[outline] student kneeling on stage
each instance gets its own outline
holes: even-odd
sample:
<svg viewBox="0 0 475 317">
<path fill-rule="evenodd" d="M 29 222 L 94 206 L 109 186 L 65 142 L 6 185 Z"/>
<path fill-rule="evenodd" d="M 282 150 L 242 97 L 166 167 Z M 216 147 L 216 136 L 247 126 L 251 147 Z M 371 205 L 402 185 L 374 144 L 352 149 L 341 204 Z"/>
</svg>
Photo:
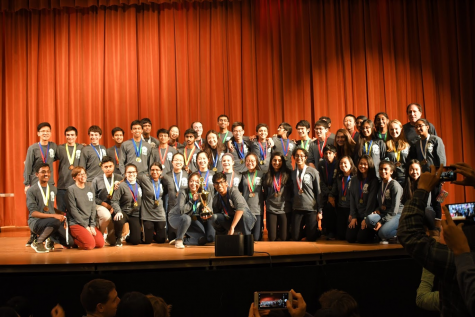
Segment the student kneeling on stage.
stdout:
<svg viewBox="0 0 475 317">
<path fill-rule="evenodd" d="M 206 201 L 206 206 L 202 205 L 201 195 L 198 191 L 200 187 L 200 173 L 194 172 L 188 177 L 188 187 L 180 190 L 177 203 L 173 209 L 169 212 L 169 222 L 172 227 L 177 230 L 177 238 L 169 243 L 174 244 L 177 249 L 184 249 L 184 244 L 191 245 L 203 245 L 214 240 L 215 231 L 208 219 L 212 216 L 199 216 L 204 210 L 211 211 L 212 203 L 212 196 L 210 191 Z M 188 237 L 184 239 L 185 233 Z"/>
<path fill-rule="evenodd" d="M 44 253 L 54 250 L 54 243 L 49 237 L 55 237 L 63 246 L 73 246 L 72 238 L 66 239 L 66 232 L 63 226 L 65 218 L 63 214 L 56 214 L 54 210 L 54 203 L 57 191 L 56 187 L 48 183 L 51 175 L 50 167 L 48 163 L 38 163 L 35 167 L 36 176 L 39 181 L 30 186 L 27 191 L 27 205 L 29 212 L 28 224 L 31 231 L 39 237 L 30 245 L 37 253 Z M 46 245 L 42 244 L 46 239 Z"/>
<path fill-rule="evenodd" d="M 213 205 L 212 203 L 214 214 L 210 220 L 218 235 L 234 235 L 235 230 L 246 235 L 250 235 L 256 221 L 241 193 L 235 187 L 228 187 L 225 174 L 220 172 L 215 174 L 213 177 L 213 184 L 217 193 L 213 199 Z"/>
<path fill-rule="evenodd" d="M 76 183 L 69 187 L 67 191 L 68 203 L 68 219 L 70 230 L 75 242 L 79 248 L 88 250 L 96 248 L 102 248 L 104 245 L 104 241 L 103 236 L 97 227 L 95 222 L 96 216 L 96 206 L 94 198 L 94 192 L 91 186 L 86 184 L 87 178 L 87 174 L 84 167 L 79 166 L 74 168 L 71 174 Z"/>
<path fill-rule="evenodd" d="M 141 234 L 140 211 L 142 200 L 142 189 L 137 183 L 137 168 L 134 164 L 130 163 L 125 166 L 125 181 L 120 184 L 118 190 L 114 191 L 111 204 L 114 211 L 113 215 L 114 225 L 116 236 L 116 241 L 115 245 L 118 247 L 122 247 L 122 232 L 124 224 L 128 221 L 130 228 L 130 238 L 126 241 L 131 244 L 136 245 L 141 243 Z"/>
</svg>

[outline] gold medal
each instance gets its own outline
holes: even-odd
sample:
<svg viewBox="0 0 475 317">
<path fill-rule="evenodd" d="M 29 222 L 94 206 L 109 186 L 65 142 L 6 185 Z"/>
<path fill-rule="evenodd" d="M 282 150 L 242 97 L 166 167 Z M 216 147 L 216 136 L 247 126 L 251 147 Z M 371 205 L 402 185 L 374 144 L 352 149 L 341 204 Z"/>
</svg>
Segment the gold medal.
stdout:
<svg viewBox="0 0 475 317">
<path fill-rule="evenodd" d="M 302 190 L 304 189 L 300 189 L 299 191 L 299 195 L 302 195 L 304 191 Z"/>
<path fill-rule="evenodd" d="M 359 199 L 359 203 L 362 204 L 363 204 L 363 199 L 361 199 L 363 198 Z"/>
<path fill-rule="evenodd" d="M 179 193 L 177 191 L 176 196 L 177 198 Z"/>
<path fill-rule="evenodd" d="M 49 210 L 49 208 L 50 207 L 46 206 L 42 209 L 46 212 L 50 211 Z"/>
<path fill-rule="evenodd" d="M 103 166 L 102 165 L 102 162 L 99 162 L 99 167 Z"/>
<path fill-rule="evenodd" d="M 264 165 L 264 161 L 262 159 L 260 162 L 261 165 Z"/>
<path fill-rule="evenodd" d="M 249 196 L 250 197 L 254 197 L 256 195 L 254 193 L 250 193 Z"/>
<path fill-rule="evenodd" d="M 242 158 L 240 161 L 240 162 L 242 165 L 244 161 L 243 160 Z"/>
<path fill-rule="evenodd" d="M 215 173 L 217 170 L 217 168 L 215 167 L 212 169 Z"/>
<path fill-rule="evenodd" d="M 112 195 L 107 195 L 107 199 L 110 200 L 112 199 Z"/>
<path fill-rule="evenodd" d="M 346 201 L 346 197 L 344 196 L 342 197 L 341 198 L 342 201 Z"/>
<path fill-rule="evenodd" d="M 155 200 L 154 202 L 156 206 L 159 206 L 159 200 Z"/>
<path fill-rule="evenodd" d="M 137 162 L 141 162 L 142 161 L 140 157 L 137 157 L 136 160 Z"/>
<path fill-rule="evenodd" d="M 138 207 L 138 202 L 134 202 L 134 207 Z"/>
<path fill-rule="evenodd" d="M 400 161 L 399 163 L 398 161 L 396 164 L 396 167 L 400 167 L 401 165 Z"/>
<path fill-rule="evenodd" d="M 276 192 L 274 195 L 276 197 L 280 196 L 278 195 L 280 194 Z"/>
<path fill-rule="evenodd" d="M 425 159 L 421 161 L 421 165 L 427 165 L 427 160 Z"/>
<path fill-rule="evenodd" d="M 73 170 L 74 168 L 73 164 L 72 166 L 71 164 L 69 167 L 69 170 Z"/>
</svg>

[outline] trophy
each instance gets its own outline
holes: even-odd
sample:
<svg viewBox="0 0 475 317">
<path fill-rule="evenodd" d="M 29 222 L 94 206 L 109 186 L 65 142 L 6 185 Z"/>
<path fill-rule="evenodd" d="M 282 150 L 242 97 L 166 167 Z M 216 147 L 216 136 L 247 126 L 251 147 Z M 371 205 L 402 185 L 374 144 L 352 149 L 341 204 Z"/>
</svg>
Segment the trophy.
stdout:
<svg viewBox="0 0 475 317">
<path fill-rule="evenodd" d="M 199 182 L 200 180 L 200 184 L 199 193 L 201 202 L 203 206 L 203 207 L 200 214 L 201 217 L 206 219 L 213 215 L 213 212 L 207 206 L 207 202 L 210 192 L 205 190 L 206 182 L 204 178 L 200 176 Z"/>
</svg>

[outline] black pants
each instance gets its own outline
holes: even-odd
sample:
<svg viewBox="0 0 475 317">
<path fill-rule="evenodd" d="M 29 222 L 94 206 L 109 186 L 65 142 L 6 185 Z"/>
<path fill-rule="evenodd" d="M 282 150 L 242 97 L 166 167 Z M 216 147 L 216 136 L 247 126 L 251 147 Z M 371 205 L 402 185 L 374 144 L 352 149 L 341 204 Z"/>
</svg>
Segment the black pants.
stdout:
<svg viewBox="0 0 475 317">
<path fill-rule="evenodd" d="M 357 223 L 355 227 L 356 228 L 348 228 L 346 234 L 346 238 L 347 242 L 351 243 L 355 243 L 356 242 L 364 244 L 365 243 L 373 243 L 376 232 L 373 228 L 370 228 L 366 227 L 365 229 L 361 229 L 361 223 L 363 220 L 363 218 L 357 218 Z"/>
<path fill-rule="evenodd" d="M 288 230 L 287 225 L 287 214 L 277 214 L 269 213 L 268 211 L 266 221 L 266 225 L 268 233 L 268 240 L 271 241 L 275 241 L 277 237 L 277 232 L 279 227 L 279 238 L 282 242 L 287 240 L 287 234 Z"/>
<path fill-rule="evenodd" d="M 327 229 L 326 230 L 327 235 L 331 233 L 331 234 L 336 235 L 337 227 L 337 218 L 336 209 L 331 204 L 327 202 L 324 206 L 322 210 L 322 218 L 323 216 L 322 223 L 322 227 Z"/>
<path fill-rule="evenodd" d="M 141 227 L 140 218 L 131 216 L 129 216 L 125 213 L 123 213 L 123 217 L 121 220 L 117 221 L 114 220 L 114 229 L 116 233 L 116 241 L 120 241 L 122 234 L 122 230 L 125 223 L 128 222 L 129 224 L 130 233 L 130 237 L 128 241 L 127 242 L 131 244 L 136 245 L 141 243 Z"/>
<path fill-rule="evenodd" d="M 336 239 L 341 240 L 346 240 L 346 234 L 348 227 L 348 220 L 350 212 L 350 208 L 345 208 L 336 206 Z"/>
<path fill-rule="evenodd" d="M 262 216 L 260 215 L 255 215 L 256 219 L 256 221 L 252 230 L 251 233 L 254 237 L 254 241 L 260 241 L 262 236 L 262 223 L 263 225 Z"/>
<path fill-rule="evenodd" d="M 144 243 L 146 244 L 150 244 L 154 241 L 157 243 L 165 243 L 166 239 L 166 231 L 165 227 L 166 225 L 166 221 L 153 221 L 143 220 L 144 236 Z"/>
<path fill-rule="evenodd" d="M 321 232 L 322 231 L 318 230 L 317 213 L 316 211 L 310 211 L 294 210 L 292 220 L 292 240 L 297 241 L 301 240 L 304 236 L 304 235 L 301 229 L 302 225 L 302 221 L 305 221 L 305 236 L 308 241 L 315 241 L 321 236 Z"/>
<path fill-rule="evenodd" d="M 66 231 L 62 223 L 58 220 L 54 218 L 43 218 L 37 220 L 32 228 L 30 228 L 32 232 L 38 235 L 38 236 L 42 234 L 45 229 L 49 227 L 53 228 L 53 230 L 49 237 L 51 237 L 54 242 L 59 243 L 64 246 L 74 246 L 74 241 L 69 231 L 68 235 L 68 239 L 66 242 Z"/>
</svg>

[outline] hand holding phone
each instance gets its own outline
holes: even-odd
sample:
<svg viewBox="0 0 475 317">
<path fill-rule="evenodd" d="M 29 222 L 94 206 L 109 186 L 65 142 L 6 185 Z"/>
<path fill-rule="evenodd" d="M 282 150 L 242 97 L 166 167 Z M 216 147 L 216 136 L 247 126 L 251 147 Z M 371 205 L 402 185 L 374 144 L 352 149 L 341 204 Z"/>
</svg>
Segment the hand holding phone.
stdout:
<svg viewBox="0 0 475 317">
<path fill-rule="evenodd" d="M 287 301 L 292 301 L 292 294 L 289 292 L 278 291 L 268 292 L 264 292 L 254 292 L 254 306 L 258 308 L 258 310 L 280 310 L 287 309 Z"/>
</svg>

